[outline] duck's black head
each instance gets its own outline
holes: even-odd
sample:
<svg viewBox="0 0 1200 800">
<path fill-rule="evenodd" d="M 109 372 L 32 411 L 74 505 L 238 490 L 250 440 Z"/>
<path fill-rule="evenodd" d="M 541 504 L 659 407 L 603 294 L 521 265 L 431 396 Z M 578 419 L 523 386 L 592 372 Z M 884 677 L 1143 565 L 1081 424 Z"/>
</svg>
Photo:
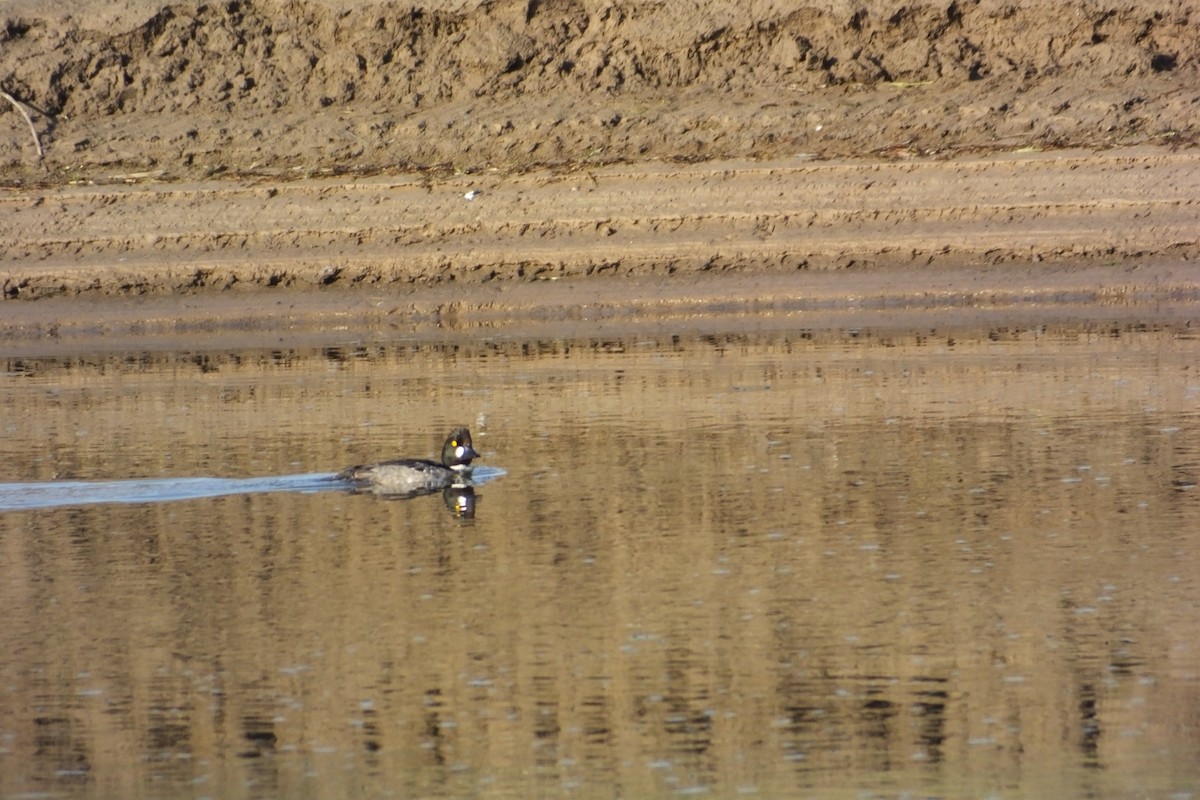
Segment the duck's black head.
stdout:
<svg viewBox="0 0 1200 800">
<path fill-rule="evenodd" d="M 478 453 L 473 450 L 470 432 L 466 427 L 460 427 L 451 431 L 444 444 L 442 451 L 442 463 L 451 469 L 466 470 L 473 459 L 479 457 Z"/>
</svg>

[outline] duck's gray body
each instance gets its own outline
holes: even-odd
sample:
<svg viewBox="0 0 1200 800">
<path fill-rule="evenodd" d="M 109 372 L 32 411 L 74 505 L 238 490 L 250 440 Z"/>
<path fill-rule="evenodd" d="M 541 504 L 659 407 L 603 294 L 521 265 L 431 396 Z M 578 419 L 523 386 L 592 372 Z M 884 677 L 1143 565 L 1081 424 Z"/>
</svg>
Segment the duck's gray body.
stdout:
<svg viewBox="0 0 1200 800">
<path fill-rule="evenodd" d="M 428 460 L 405 459 L 351 467 L 343 471 L 336 477 L 383 492 L 401 494 L 436 491 L 461 482 L 470 476 L 470 469 L 452 469 Z"/>
<path fill-rule="evenodd" d="M 337 474 L 336 479 L 354 483 L 358 489 L 398 495 L 421 494 L 437 491 L 450 486 L 461 485 L 469 480 L 471 471 L 470 462 L 479 455 L 473 450 L 469 431 L 465 428 L 457 428 L 448 435 L 442 450 L 442 463 L 421 459 L 402 459 L 349 467 Z"/>
</svg>

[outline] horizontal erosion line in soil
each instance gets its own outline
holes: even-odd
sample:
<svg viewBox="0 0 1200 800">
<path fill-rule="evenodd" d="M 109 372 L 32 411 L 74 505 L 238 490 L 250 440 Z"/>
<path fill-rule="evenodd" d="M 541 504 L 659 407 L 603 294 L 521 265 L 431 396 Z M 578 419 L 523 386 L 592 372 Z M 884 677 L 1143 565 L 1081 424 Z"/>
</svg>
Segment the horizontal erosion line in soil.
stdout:
<svg viewBox="0 0 1200 800">
<path fill-rule="evenodd" d="M 1200 169 L 1194 174 L 1102 175 L 1098 185 L 1076 187 L 1062 176 L 1040 182 L 1024 175 L 1005 186 L 992 179 L 983 184 L 960 180 L 906 182 L 892 181 L 778 182 L 726 181 L 700 184 L 680 179 L 656 186 L 604 185 L 579 191 L 558 187 L 528 191 L 506 185 L 483 189 L 479 199 L 466 201 L 458 186 L 451 190 L 390 192 L 386 189 L 334 197 L 312 192 L 286 197 L 247 196 L 237 191 L 214 191 L 192 199 L 177 198 L 170 192 L 144 191 L 98 197 L 82 203 L 75 196 L 0 197 L 0 230 L 9 236 L 51 225 L 77 225 L 100 234 L 115 225 L 139 229 L 138 221 L 157 222 L 167 210 L 186 217 L 189 226 L 219 229 L 245 225 L 250 219 L 263 228 L 312 228 L 333 217 L 355 220 L 358 228 L 386 227 L 406 218 L 444 221 L 448 223 L 527 224 L 549 220 L 566 224 L 621 218 L 655 218 L 656 209 L 664 217 L 712 217 L 745 215 L 830 214 L 881 210 L 918 215 L 944 208 L 1071 210 L 1083 206 L 1120 208 L 1146 204 L 1188 203 L 1195 200 Z"/>
<path fill-rule="evenodd" d="M 856 253 L 806 256 L 783 252 L 758 252 L 737 257 L 709 257 L 664 252 L 617 260 L 549 264 L 535 261 L 503 261 L 491 265 L 435 258 L 411 260 L 403 263 L 359 261 L 329 273 L 329 259 L 302 262 L 265 260 L 251 265 L 223 265 L 212 262 L 144 269 L 108 268 L 78 268 L 5 283 L 6 287 L 18 286 L 12 297 L 24 299 L 90 293 L 114 295 L 206 291 L 241 288 L 274 291 L 287 287 L 364 286 L 394 284 L 414 287 L 443 285 L 484 286 L 506 283 L 519 285 L 540 281 L 609 275 L 644 276 L 727 274 L 794 274 L 851 270 L 860 275 L 865 271 L 886 274 L 888 270 L 928 265 L 943 267 L 1011 266 L 1019 271 L 1032 262 L 1071 264 L 1092 263 L 1123 273 L 1122 265 L 1134 258 L 1144 259 L 1146 252 L 1136 246 L 1044 246 L 1035 258 L 1029 248 L 1013 249 L 1010 242 L 980 239 L 971 253 L 910 250 L 901 247 L 869 256 Z M 1171 296 L 1179 286 L 1190 292 L 1196 281 L 1168 282 L 1139 292 Z M 1200 256 L 1200 247 L 1180 247 L 1168 257 L 1180 261 Z M 1139 278 L 1130 278 L 1130 285 L 1137 286 Z"/>
<path fill-rule="evenodd" d="M 793 165 L 777 162 L 713 162 L 697 165 L 627 167 L 622 165 L 506 175 L 485 172 L 442 177 L 415 177 L 410 174 L 340 178 L 290 178 L 285 175 L 247 175 L 233 178 L 176 184 L 113 177 L 113 183 L 71 184 L 34 191 L 37 195 L 68 203 L 106 203 L 133 196 L 156 195 L 160 200 L 205 202 L 209 197 L 308 199 L 347 195 L 413 191 L 428 195 L 437 189 L 458 190 L 493 181 L 515 189 L 542 189 L 574 183 L 636 181 L 642 185 L 748 180 L 758 182 L 765 178 L 795 179 L 819 189 L 827 183 L 843 184 L 847 176 L 913 178 L 911 184 L 931 183 L 942 186 L 948 179 L 967 180 L 986 174 L 989 181 L 1013 181 L 1025 188 L 1033 180 L 1058 178 L 1078 169 L 1119 174 L 1131 171 L 1178 171 L 1200 169 L 1200 153 L 1165 153 L 1153 150 L 1133 153 L 1114 152 L 1078 153 L 1074 151 L 1004 155 L 988 158 L 936 161 L 803 161 Z M 0 192 L 0 203 L 28 203 L 29 193 L 23 190 Z"/>
<path fill-rule="evenodd" d="M 795 210 L 784 213 L 741 212 L 724 214 L 482 222 L 445 226 L 429 224 L 395 225 L 384 228 L 247 229 L 216 232 L 206 231 L 16 239 L 3 256 L 13 267 L 37 270 L 28 260 L 48 260 L 70 255 L 86 261 L 113 255 L 149 257 L 154 254 L 218 254 L 229 249 L 240 252 L 247 261 L 263 257 L 314 257 L 308 252 L 319 248 L 396 248 L 395 260 L 417 257 L 469 258 L 502 247 L 543 252 L 546 260 L 563 261 L 556 247 L 607 251 L 612 258 L 662 248 L 732 253 L 744 250 L 794 248 L 819 240 L 840 240 L 851 230 L 865 253 L 874 239 L 887 244 L 917 240 L 927 249 L 980 236 L 1009 238 L 1016 244 L 1031 245 L 1050 235 L 1100 241 L 1140 241 L 1170 245 L 1196 238 L 1196 200 L 1118 201 L 1062 204 L 1029 203 L 898 209 Z M 1113 216 L 1126 223 L 1124 233 L 1111 233 Z M 329 261 L 348 254 L 343 250 L 329 253 Z M 386 257 L 377 251 L 370 258 Z M 1141 224 L 1127 225 L 1134 218 Z"/>
</svg>

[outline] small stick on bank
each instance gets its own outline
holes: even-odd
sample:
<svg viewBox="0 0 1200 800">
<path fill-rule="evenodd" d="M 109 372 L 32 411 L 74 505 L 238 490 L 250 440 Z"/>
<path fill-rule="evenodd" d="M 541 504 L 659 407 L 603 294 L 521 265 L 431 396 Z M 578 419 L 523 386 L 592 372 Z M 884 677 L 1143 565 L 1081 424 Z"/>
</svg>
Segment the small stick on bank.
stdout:
<svg viewBox="0 0 1200 800">
<path fill-rule="evenodd" d="M 39 161 L 43 158 L 44 154 L 37 131 L 29 114 L 22 103 L 6 91 L 0 89 L 0 95 L 9 101 L 25 120 L 31 132 Z"/>
</svg>

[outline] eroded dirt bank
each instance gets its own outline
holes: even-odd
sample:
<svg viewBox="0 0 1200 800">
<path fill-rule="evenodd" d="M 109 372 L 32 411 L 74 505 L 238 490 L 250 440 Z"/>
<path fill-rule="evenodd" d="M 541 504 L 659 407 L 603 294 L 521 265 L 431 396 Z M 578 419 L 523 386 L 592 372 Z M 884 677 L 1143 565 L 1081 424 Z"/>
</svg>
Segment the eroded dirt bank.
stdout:
<svg viewBox="0 0 1200 800">
<path fill-rule="evenodd" d="M 360 0 L 229 0 L 213 3 L 154 0 L 8 0 L 0 10 L 0 86 L 33 109 L 46 143 L 45 170 L 34 164 L 30 133 L 5 102 L 0 120 L 0 169 L 11 179 L 92 179 L 114 173 L 145 172 L 168 178 L 235 172 L 426 169 L 518 171 L 540 166 L 685 159 L 772 158 L 810 152 L 820 157 L 973 152 L 982 149 L 1101 147 L 1147 143 L 1194 143 L 1200 124 L 1200 17 L 1195 2 L 1081 0 L 851 3 L 844 0 L 659 2 L 632 0 L 429 0 L 417 4 Z"/>
<path fill-rule="evenodd" d="M 383 292 L 391 322 L 569 316 L 574 303 L 710 313 L 718 308 L 798 310 L 812 293 L 843 307 L 960 306 L 974 302 L 1174 303 L 1194 298 L 1200 234 L 1200 44 L 1195 3 L 944 3 L 671 3 L 552 0 L 402 4 L 332 0 L 195 3 L 10 0 L 0 15 L 0 114 L 0 277 L 6 337 L 115 329 L 81 324 L 104 298 L 159 297 L 154 315 L 191 307 L 212 326 L 238 326 L 291 293 L 318 319 L 341 319 L 331 305 L 370 309 Z M 136 306 L 113 306 L 111 315 L 137 327 Z M 36 158 L 34 137 L 13 103 L 27 111 L 45 157 Z M 549 291 L 556 282 L 582 293 L 583 301 Z"/>
</svg>

